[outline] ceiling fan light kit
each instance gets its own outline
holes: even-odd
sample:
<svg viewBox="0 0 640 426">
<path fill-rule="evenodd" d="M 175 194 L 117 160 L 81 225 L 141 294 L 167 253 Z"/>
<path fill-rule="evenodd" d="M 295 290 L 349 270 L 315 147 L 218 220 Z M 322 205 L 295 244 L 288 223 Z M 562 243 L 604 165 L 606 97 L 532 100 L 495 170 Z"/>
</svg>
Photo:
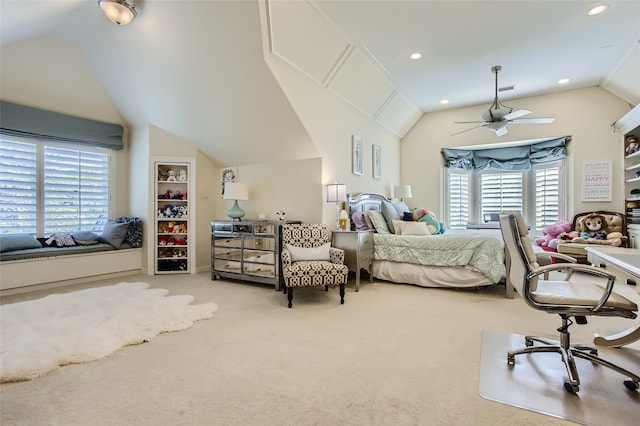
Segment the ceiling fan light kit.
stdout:
<svg viewBox="0 0 640 426">
<path fill-rule="evenodd" d="M 457 124 L 464 124 L 483 123 L 476 126 L 452 134 L 452 136 L 472 130 L 480 127 L 484 127 L 494 131 L 498 137 L 508 133 L 507 128 L 507 124 L 542 124 L 551 123 L 556 119 L 551 117 L 531 118 L 520 118 L 533 112 L 526 109 L 520 109 L 516 110 L 501 103 L 498 97 L 498 73 L 502 70 L 502 65 L 492 66 L 491 70 L 495 75 L 495 93 L 494 100 L 489 109 L 482 114 L 483 121 L 454 122 Z"/>
<path fill-rule="evenodd" d="M 127 25 L 135 18 L 137 13 L 134 5 L 129 3 L 125 0 L 98 0 L 99 5 L 109 20 L 118 25 Z"/>
</svg>

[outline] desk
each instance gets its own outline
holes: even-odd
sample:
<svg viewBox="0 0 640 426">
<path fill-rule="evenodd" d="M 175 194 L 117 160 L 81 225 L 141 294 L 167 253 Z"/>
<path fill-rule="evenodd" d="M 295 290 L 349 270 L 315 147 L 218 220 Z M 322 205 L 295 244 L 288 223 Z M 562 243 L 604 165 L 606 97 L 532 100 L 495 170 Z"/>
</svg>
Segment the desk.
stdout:
<svg viewBox="0 0 640 426">
<path fill-rule="evenodd" d="M 615 286 L 625 285 L 624 283 L 636 282 L 635 291 L 640 293 L 640 249 L 630 249 L 615 247 L 587 247 L 586 249 L 589 262 L 596 266 L 603 266 L 617 277 Z M 594 341 L 596 345 L 617 347 L 640 340 L 640 323 L 624 331 L 611 336 L 600 336 L 596 334 Z"/>
</svg>

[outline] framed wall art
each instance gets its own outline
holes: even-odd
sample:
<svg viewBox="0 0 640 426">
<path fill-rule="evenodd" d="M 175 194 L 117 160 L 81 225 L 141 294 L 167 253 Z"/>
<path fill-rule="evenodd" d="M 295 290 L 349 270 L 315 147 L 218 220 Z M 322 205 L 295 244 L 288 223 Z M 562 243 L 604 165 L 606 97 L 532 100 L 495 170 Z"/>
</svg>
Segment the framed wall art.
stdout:
<svg viewBox="0 0 640 426">
<path fill-rule="evenodd" d="M 352 138 L 352 170 L 353 174 L 362 176 L 362 157 L 363 153 L 362 150 L 363 142 L 360 136 L 353 135 Z"/>
<path fill-rule="evenodd" d="M 223 198 L 225 189 L 225 183 L 230 182 L 237 182 L 237 173 L 238 175 L 237 167 L 228 167 L 222 169 L 221 174 L 221 198 Z"/>
<path fill-rule="evenodd" d="M 372 145 L 372 177 L 375 179 L 381 179 L 381 147 L 377 145 Z"/>
</svg>

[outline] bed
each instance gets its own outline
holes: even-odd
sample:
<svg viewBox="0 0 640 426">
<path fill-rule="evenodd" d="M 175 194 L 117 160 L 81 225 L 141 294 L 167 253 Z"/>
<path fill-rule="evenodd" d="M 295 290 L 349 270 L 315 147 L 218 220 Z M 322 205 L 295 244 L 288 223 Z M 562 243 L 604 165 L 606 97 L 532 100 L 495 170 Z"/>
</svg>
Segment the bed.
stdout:
<svg viewBox="0 0 640 426">
<path fill-rule="evenodd" d="M 382 229 L 376 230 L 376 222 L 367 217 L 366 226 L 374 229 L 374 251 L 373 276 L 378 279 L 398 283 L 405 283 L 428 287 L 471 288 L 493 285 L 504 280 L 505 271 L 503 242 L 496 238 L 466 231 L 462 233 L 450 232 L 434 235 L 398 235 L 392 227 L 392 222 L 399 226 L 398 219 L 402 220 L 401 210 L 407 209 L 403 202 L 395 203 L 380 194 L 372 193 L 349 194 L 348 205 L 349 218 L 352 218 L 352 229 L 363 229 L 362 220 L 358 219 L 369 215 L 378 217 L 383 216 L 391 229 L 389 233 Z M 408 217 L 404 217 L 404 222 L 412 222 Z M 367 213 L 371 211 L 380 213 Z"/>
</svg>

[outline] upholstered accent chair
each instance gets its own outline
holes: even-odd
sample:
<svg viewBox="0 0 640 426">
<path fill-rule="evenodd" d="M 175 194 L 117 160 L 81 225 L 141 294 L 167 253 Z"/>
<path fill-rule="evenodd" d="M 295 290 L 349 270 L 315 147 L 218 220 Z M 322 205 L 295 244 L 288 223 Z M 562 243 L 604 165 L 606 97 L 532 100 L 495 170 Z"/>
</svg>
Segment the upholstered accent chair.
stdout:
<svg viewBox="0 0 640 426">
<path fill-rule="evenodd" d="M 348 268 L 344 263 L 344 251 L 331 246 L 328 228 L 322 224 L 285 224 L 282 230 L 282 239 L 283 247 L 281 255 L 285 288 L 288 300 L 288 308 L 292 307 L 293 291 L 295 287 L 324 286 L 326 291 L 331 287 L 339 286 L 340 292 L 340 303 L 344 304 L 345 287 L 348 275 Z"/>
<path fill-rule="evenodd" d="M 560 353 L 569 378 L 564 383 L 565 389 L 572 394 L 579 391 L 580 381 L 574 358 L 578 357 L 611 369 L 628 377 L 623 383 L 630 391 L 637 391 L 640 385 L 640 376 L 599 357 L 597 348 L 583 345 L 571 344 L 569 328 L 573 323 L 586 324 L 588 316 L 618 317 L 634 319 L 638 308 L 636 304 L 613 291 L 615 276 L 603 269 L 577 263 L 565 263 L 540 266 L 537 262 L 527 228 L 519 212 L 500 214 L 500 225 L 506 249 L 511 260 L 507 273 L 511 283 L 527 304 L 534 309 L 561 316 L 561 325 L 558 329 L 560 341 L 553 341 L 533 336 L 525 336 L 525 348 L 511 350 L 507 354 L 507 365 L 515 366 L 515 355 L 545 352 Z M 546 273 L 566 270 L 583 273 L 554 280 L 539 279 Z M 593 281 L 598 279 L 604 282 L 602 286 Z"/>
<path fill-rule="evenodd" d="M 584 221 L 591 213 L 597 213 L 604 217 L 606 223 L 603 229 L 606 228 L 610 232 L 619 232 L 624 236 L 614 243 L 601 240 L 593 240 L 589 243 L 585 242 L 559 242 L 557 246 L 557 252 L 574 257 L 581 263 L 587 263 L 587 253 L 585 248 L 592 244 L 617 245 L 623 247 L 627 247 L 627 235 L 626 216 L 621 213 L 600 210 L 576 214 L 573 219 L 572 224 L 572 231 L 580 231 L 584 229 Z"/>
</svg>

